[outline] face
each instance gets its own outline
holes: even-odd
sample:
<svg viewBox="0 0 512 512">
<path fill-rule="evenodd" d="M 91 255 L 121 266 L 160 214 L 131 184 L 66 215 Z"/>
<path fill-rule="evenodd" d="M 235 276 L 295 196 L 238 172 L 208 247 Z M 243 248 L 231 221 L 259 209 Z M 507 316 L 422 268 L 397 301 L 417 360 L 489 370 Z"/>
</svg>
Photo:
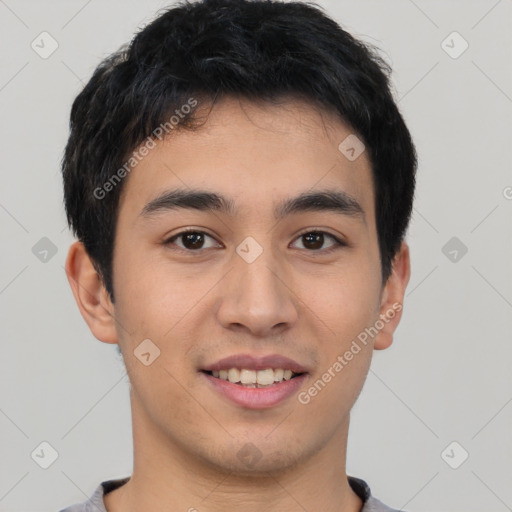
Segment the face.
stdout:
<svg viewBox="0 0 512 512">
<path fill-rule="evenodd" d="M 379 315 L 388 313 L 390 293 L 382 284 L 370 163 L 365 152 L 353 161 L 337 148 L 352 131 L 338 119 L 305 103 L 290 100 L 279 105 L 257 104 L 230 98 L 215 105 L 206 124 L 196 132 L 182 130 L 157 144 L 127 177 L 120 200 L 113 264 L 116 332 L 130 379 L 133 420 L 159 439 L 164 450 L 185 453 L 216 468 L 237 473 L 282 470 L 321 452 L 347 431 L 349 414 L 366 377 L 376 339 L 364 330 L 385 323 Z M 226 372 L 231 380 L 242 379 L 247 386 L 226 381 Z"/>
</svg>

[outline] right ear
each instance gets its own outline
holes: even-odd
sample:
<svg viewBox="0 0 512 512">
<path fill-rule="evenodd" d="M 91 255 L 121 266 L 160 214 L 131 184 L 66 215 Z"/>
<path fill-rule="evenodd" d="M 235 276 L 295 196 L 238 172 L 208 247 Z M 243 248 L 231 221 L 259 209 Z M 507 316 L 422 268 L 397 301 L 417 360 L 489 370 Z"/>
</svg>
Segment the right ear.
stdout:
<svg viewBox="0 0 512 512">
<path fill-rule="evenodd" d="M 89 256 L 81 242 L 74 242 L 69 249 L 65 269 L 75 300 L 82 315 L 93 335 L 99 340 L 106 343 L 118 343 L 118 339 L 114 314 L 114 306 L 100 276 L 96 271 Z"/>
</svg>

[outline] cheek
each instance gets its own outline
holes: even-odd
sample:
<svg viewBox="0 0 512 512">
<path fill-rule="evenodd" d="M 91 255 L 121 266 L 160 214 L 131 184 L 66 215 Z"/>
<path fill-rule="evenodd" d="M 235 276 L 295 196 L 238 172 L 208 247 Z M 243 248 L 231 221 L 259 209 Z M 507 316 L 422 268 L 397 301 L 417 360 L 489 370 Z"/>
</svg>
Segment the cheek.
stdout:
<svg viewBox="0 0 512 512">
<path fill-rule="evenodd" d="M 310 318 L 315 318 L 318 340 L 319 364 L 316 372 L 312 375 L 307 387 L 299 398 L 300 403 L 307 404 L 307 410 L 318 412 L 314 415 L 325 419 L 325 413 L 329 411 L 329 421 L 333 429 L 349 412 L 360 393 L 368 372 L 373 352 L 372 340 L 364 330 L 373 325 L 378 314 L 377 308 L 379 289 L 372 280 L 366 281 L 354 278 L 346 278 L 340 283 L 330 282 L 328 286 L 317 288 L 308 305 L 314 313 Z"/>
<path fill-rule="evenodd" d="M 201 294 L 202 282 L 194 281 L 192 275 L 186 276 L 158 257 L 152 255 L 150 251 L 135 250 L 130 251 L 120 243 L 118 254 L 124 254 L 124 258 L 117 258 L 115 264 L 116 272 L 114 278 L 116 301 L 115 305 L 118 318 L 129 326 L 128 330 L 134 338 L 147 337 L 158 339 L 162 339 L 186 313 Z"/>
<path fill-rule="evenodd" d="M 184 362 L 187 360 L 187 351 L 197 343 L 197 333 L 191 325 L 197 325 L 197 316 L 205 315 L 205 297 L 216 281 L 216 276 L 209 276 L 202 279 L 190 272 L 186 274 L 160 259 L 140 256 L 135 252 L 117 263 L 115 313 L 118 326 L 119 343 L 124 354 L 126 366 L 134 385 L 138 388 L 138 383 L 145 388 L 157 389 L 162 379 L 168 387 L 174 375 L 185 386 L 190 384 L 184 380 L 192 378 Z M 138 348 L 144 340 L 150 339 L 151 343 L 145 342 L 152 349 L 152 342 L 157 348 L 153 350 L 159 355 L 151 366 L 145 367 L 137 357 Z"/>
<path fill-rule="evenodd" d="M 197 298 L 194 293 L 185 294 L 179 285 L 174 286 L 155 274 L 156 267 L 148 267 L 131 277 L 127 277 L 119 288 L 119 299 L 116 303 L 116 315 L 118 322 L 119 343 L 122 349 L 126 369 L 134 392 L 140 399 L 147 413 L 152 416 L 155 423 L 164 422 L 162 426 L 177 415 L 183 420 L 194 422 L 189 416 L 190 403 L 183 397 L 183 390 L 192 388 L 193 378 L 185 364 L 187 351 L 192 339 L 186 315 Z M 173 404 L 170 408 L 164 404 Z M 148 358 L 143 355 L 149 353 Z"/>
<path fill-rule="evenodd" d="M 333 340 L 341 346 L 374 322 L 378 315 L 380 299 L 380 276 L 368 266 L 366 271 L 362 266 L 352 268 L 347 265 L 345 269 L 325 275 L 313 277 L 299 277 L 301 293 L 306 309 L 310 309 L 314 314 L 307 315 L 316 320 L 329 340 Z"/>
</svg>

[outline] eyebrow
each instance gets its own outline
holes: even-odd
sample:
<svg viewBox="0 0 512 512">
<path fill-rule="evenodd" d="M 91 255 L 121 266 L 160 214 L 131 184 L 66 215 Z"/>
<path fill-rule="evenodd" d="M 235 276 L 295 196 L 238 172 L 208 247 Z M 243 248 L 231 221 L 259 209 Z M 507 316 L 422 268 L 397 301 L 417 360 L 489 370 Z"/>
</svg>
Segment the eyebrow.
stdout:
<svg viewBox="0 0 512 512">
<path fill-rule="evenodd" d="M 330 189 L 316 190 L 304 192 L 295 197 L 284 199 L 274 207 L 274 218 L 279 221 L 288 215 L 311 211 L 317 212 L 321 211 L 332 212 L 348 216 L 358 217 L 366 223 L 365 213 L 361 205 L 355 198 L 343 191 Z M 232 216 L 237 215 L 236 202 L 217 193 L 204 190 L 190 189 L 176 189 L 164 192 L 146 204 L 139 215 L 144 218 L 149 218 L 162 212 L 180 209 L 192 209 L 202 211 L 214 211 Z"/>
</svg>

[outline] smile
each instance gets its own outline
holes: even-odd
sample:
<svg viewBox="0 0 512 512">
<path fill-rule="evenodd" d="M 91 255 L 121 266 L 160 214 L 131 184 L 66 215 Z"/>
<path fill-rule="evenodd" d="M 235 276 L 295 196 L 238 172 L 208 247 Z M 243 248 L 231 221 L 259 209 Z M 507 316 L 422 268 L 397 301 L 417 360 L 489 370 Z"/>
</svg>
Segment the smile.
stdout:
<svg viewBox="0 0 512 512">
<path fill-rule="evenodd" d="M 248 388 L 265 388 L 287 381 L 302 374 L 296 373 L 289 369 L 278 368 L 276 369 L 269 368 L 261 370 L 231 368 L 229 369 L 216 370 L 209 372 L 205 372 L 216 378 Z"/>
</svg>

